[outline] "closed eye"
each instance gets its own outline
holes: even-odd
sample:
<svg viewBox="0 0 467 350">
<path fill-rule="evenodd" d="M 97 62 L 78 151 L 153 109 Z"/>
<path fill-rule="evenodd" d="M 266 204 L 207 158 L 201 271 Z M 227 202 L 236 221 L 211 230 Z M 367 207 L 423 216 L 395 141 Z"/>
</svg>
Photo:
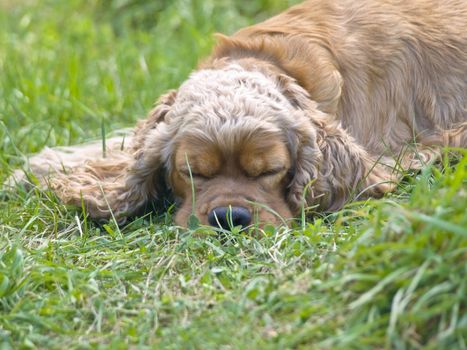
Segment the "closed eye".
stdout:
<svg viewBox="0 0 467 350">
<path fill-rule="evenodd" d="M 278 167 L 276 168 L 270 169 L 259 174 L 260 175 L 254 176 L 257 178 L 273 176 L 278 174 L 282 172 L 286 169 L 283 165 L 282 167 Z"/>
<path fill-rule="evenodd" d="M 200 179 L 205 180 L 209 179 L 209 177 L 202 174 L 191 171 L 191 176 L 189 170 L 182 169 L 184 170 L 180 170 L 180 173 L 184 176 L 188 178 L 192 177 L 194 179 Z"/>
</svg>

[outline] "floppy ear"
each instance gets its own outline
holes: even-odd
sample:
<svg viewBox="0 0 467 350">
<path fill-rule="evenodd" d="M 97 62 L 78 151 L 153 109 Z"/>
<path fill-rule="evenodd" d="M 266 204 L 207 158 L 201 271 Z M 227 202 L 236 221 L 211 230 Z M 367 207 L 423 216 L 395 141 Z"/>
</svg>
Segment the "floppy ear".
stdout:
<svg viewBox="0 0 467 350">
<path fill-rule="evenodd" d="M 106 157 L 100 157 L 70 169 L 68 173 L 57 174 L 50 179 L 50 186 L 62 201 L 80 207 L 83 203 L 88 214 L 94 219 L 109 219 L 113 217 L 120 223 L 125 222 L 126 218 L 136 214 L 152 201 L 160 199 L 160 194 L 167 191 L 165 180 L 163 154 L 165 145 L 171 138 L 167 131 L 165 117 L 174 101 L 176 93 L 172 91 L 160 98 L 158 103 L 146 119 L 138 123 L 132 138 L 132 143 L 127 150 L 110 150 Z"/>
<path fill-rule="evenodd" d="M 372 157 L 338 124 L 332 121 L 332 117 L 325 118 L 308 116 L 310 121 L 307 126 L 302 125 L 297 138 L 295 174 L 290 185 L 289 200 L 292 208 L 299 210 L 302 205 L 308 206 L 317 206 L 319 210 L 330 211 L 338 210 L 348 201 L 352 199 L 360 199 L 370 197 L 381 197 L 384 193 L 392 190 L 397 177 L 394 173 L 391 164 L 385 165 L 378 160 Z M 314 112 L 319 117 L 319 111 Z"/>
<path fill-rule="evenodd" d="M 135 151 L 143 149 L 143 145 L 147 137 L 160 123 L 165 121 L 165 117 L 170 110 L 174 102 L 177 95 L 177 90 L 169 90 L 165 95 L 160 96 L 153 108 L 149 113 L 146 119 L 139 121 L 134 131 L 134 139 L 132 147 Z"/>
</svg>

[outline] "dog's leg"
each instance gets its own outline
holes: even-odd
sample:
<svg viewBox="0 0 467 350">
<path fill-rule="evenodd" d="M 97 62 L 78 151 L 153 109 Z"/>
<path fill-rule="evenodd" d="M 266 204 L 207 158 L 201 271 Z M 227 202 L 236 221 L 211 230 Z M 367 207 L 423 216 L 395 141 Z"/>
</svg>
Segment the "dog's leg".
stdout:
<svg viewBox="0 0 467 350">
<path fill-rule="evenodd" d="M 416 139 L 417 143 L 402 150 L 399 156 L 395 166 L 399 165 L 404 170 L 418 170 L 431 163 L 440 159 L 442 154 L 441 150 L 442 147 L 463 148 L 467 148 L 467 122 L 456 124 L 450 129 L 444 130 L 439 130 L 419 135 Z"/>
<path fill-rule="evenodd" d="M 467 122 L 465 122 L 460 124 L 457 128 L 449 129 L 451 130 L 446 131 L 446 137 L 448 142 L 448 146 L 454 147 L 458 147 L 467 148 Z"/>
<path fill-rule="evenodd" d="M 73 173 L 73 169 L 79 168 L 91 163 L 95 163 L 96 165 L 108 163 L 110 160 L 114 161 L 119 158 L 127 157 L 125 150 L 131 142 L 131 136 L 116 136 L 106 140 L 104 145 L 102 141 L 97 141 L 80 145 L 63 147 L 45 148 L 39 153 L 27 158 L 24 169 L 18 169 L 13 172 L 12 176 L 7 180 L 6 185 L 12 187 L 18 184 L 29 186 L 35 182 L 29 176 L 30 173 L 36 178 L 40 185 L 46 186 L 49 178 L 59 174 Z"/>
<path fill-rule="evenodd" d="M 133 155 L 131 151 L 131 137 L 120 136 L 107 139 L 105 145 L 100 141 L 75 146 L 47 148 L 28 159 L 24 170 L 16 170 L 6 182 L 6 186 L 14 187 L 17 183 L 29 187 L 37 185 L 43 188 L 51 188 L 63 203 L 79 207 L 84 206 L 91 217 L 95 219 L 110 219 L 113 215 L 120 223 L 126 219 L 124 213 L 129 212 L 138 205 L 138 198 L 130 198 L 125 181 L 127 172 L 134 162 Z"/>
<path fill-rule="evenodd" d="M 419 142 L 425 145 L 430 146 L 452 147 L 457 148 L 467 148 L 467 121 L 462 123 L 454 124 L 451 129 L 443 130 L 438 130 L 434 132 L 428 134 L 419 136 Z"/>
</svg>

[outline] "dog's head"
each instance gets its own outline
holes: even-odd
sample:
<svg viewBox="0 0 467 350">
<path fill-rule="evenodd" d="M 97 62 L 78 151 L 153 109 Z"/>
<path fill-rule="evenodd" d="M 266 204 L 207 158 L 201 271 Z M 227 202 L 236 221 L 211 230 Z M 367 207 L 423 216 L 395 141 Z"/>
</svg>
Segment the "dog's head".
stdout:
<svg viewBox="0 0 467 350">
<path fill-rule="evenodd" d="M 227 228 L 229 224 L 247 226 L 255 219 L 262 223 L 267 222 L 274 223 L 292 216 L 290 208 L 286 202 L 287 188 L 292 176 L 292 152 L 287 141 L 287 116 L 291 111 L 284 98 L 273 83 L 257 72 L 247 72 L 240 68 L 235 66 L 222 70 L 205 70 L 194 74 L 179 90 L 179 104 L 175 105 L 173 113 L 183 119 L 184 125 L 179 129 L 175 139 L 170 176 L 170 182 L 177 197 L 181 199 L 180 207 L 176 216 L 176 223 L 185 224 L 189 215 L 193 212 L 203 224 L 220 225 Z"/>
<path fill-rule="evenodd" d="M 164 169 L 166 183 L 172 190 L 179 204 L 175 220 L 177 224 L 185 226 L 190 215 L 195 214 L 203 224 L 226 227 L 230 224 L 246 226 L 255 221 L 262 223 L 281 223 L 293 217 L 299 208 L 303 190 L 311 178 L 310 170 L 317 171 L 317 165 L 320 160 L 315 130 L 297 101 L 287 97 L 289 81 L 285 77 L 269 76 L 257 71 L 247 70 L 233 63 L 221 70 L 206 69 L 194 73 L 169 100 L 154 109 L 151 123 L 155 123 L 153 129 L 146 124 L 139 128 L 145 131 L 134 173 L 148 177 L 149 173 Z M 295 91 L 294 96 L 305 95 L 305 90 Z M 149 182 L 158 180 L 155 176 Z"/>
</svg>

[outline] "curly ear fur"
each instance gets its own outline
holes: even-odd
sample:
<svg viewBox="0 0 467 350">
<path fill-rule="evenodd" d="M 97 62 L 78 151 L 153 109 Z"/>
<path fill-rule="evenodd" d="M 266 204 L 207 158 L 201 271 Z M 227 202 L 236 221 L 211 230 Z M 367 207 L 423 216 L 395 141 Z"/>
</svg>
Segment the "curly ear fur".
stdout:
<svg viewBox="0 0 467 350">
<path fill-rule="evenodd" d="M 134 141 L 132 145 L 133 150 L 142 149 L 147 137 L 161 122 L 165 121 L 165 116 L 170 110 L 174 102 L 177 95 L 177 90 L 170 90 L 165 94 L 160 97 L 157 102 L 153 108 L 149 113 L 147 118 L 143 120 L 139 121 L 134 131 Z"/>
<path fill-rule="evenodd" d="M 176 91 L 172 91 L 161 97 L 156 105 L 145 120 L 139 122 L 133 133 L 130 146 L 125 149 L 120 149 L 118 143 L 111 139 L 106 157 L 102 156 L 99 143 L 91 144 L 87 147 L 75 147 L 65 148 L 65 152 L 60 154 L 53 149 L 48 151 L 54 153 L 56 163 L 48 168 L 53 172 L 43 179 L 64 203 L 80 207 L 83 203 L 88 214 L 94 219 L 109 219 L 113 217 L 120 223 L 124 222 L 127 217 L 135 215 L 151 202 L 159 198 L 159 194 L 167 190 L 164 178 L 162 149 L 171 135 L 167 135 L 164 119 L 174 101 L 176 95 Z M 40 154 L 33 158 L 33 163 L 38 163 L 42 160 Z M 81 162 L 68 162 L 71 157 L 80 158 Z M 37 173 L 36 168 L 32 167 L 33 173 Z"/>
<path fill-rule="evenodd" d="M 310 97 L 308 91 L 304 90 L 295 80 L 285 75 L 279 75 L 278 80 L 283 93 L 297 109 L 302 121 L 294 132 L 294 136 L 289 135 L 289 140 L 292 144 L 292 153 L 296 155 L 294 176 L 289 187 L 288 201 L 292 208 L 298 211 L 302 207 L 316 206 L 318 210 L 331 211 L 339 210 L 351 198 L 381 197 L 385 193 L 393 189 L 396 178 L 394 171 L 395 162 L 386 157 L 383 164 L 373 157 L 346 132 L 336 120 L 334 116 L 322 109 L 322 104 L 314 102 Z M 340 82 L 336 81 L 337 85 L 332 91 L 340 94 Z"/>
<path fill-rule="evenodd" d="M 309 125 L 300 131 L 298 146 L 296 150 L 295 172 L 290 187 L 288 201 L 297 212 L 303 204 L 306 208 L 316 206 L 318 210 L 334 211 L 339 209 L 352 198 L 380 197 L 385 193 L 393 189 L 396 179 L 392 166 L 379 163 L 377 159 L 372 157 L 350 136 L 336 123 L 323 122 L 314 117 Z"/>
<path fill-rule="evenodd" d="M 380 163 L 388 159 L 377 159 L 373 157 L 337 124 L 322 124 L 318 129 L 318 144 L 323 157 L 319 176 L 315 186 L 317 193 L 311 193 L 306 197 L 312 199 L 319 197 L 318 201 L 321 209 L 333 211 L 341 208 L 349 199 L 354 198 L 380 197 L 395 187 L 396 179 L 392 165 Z"/>
</svg>

